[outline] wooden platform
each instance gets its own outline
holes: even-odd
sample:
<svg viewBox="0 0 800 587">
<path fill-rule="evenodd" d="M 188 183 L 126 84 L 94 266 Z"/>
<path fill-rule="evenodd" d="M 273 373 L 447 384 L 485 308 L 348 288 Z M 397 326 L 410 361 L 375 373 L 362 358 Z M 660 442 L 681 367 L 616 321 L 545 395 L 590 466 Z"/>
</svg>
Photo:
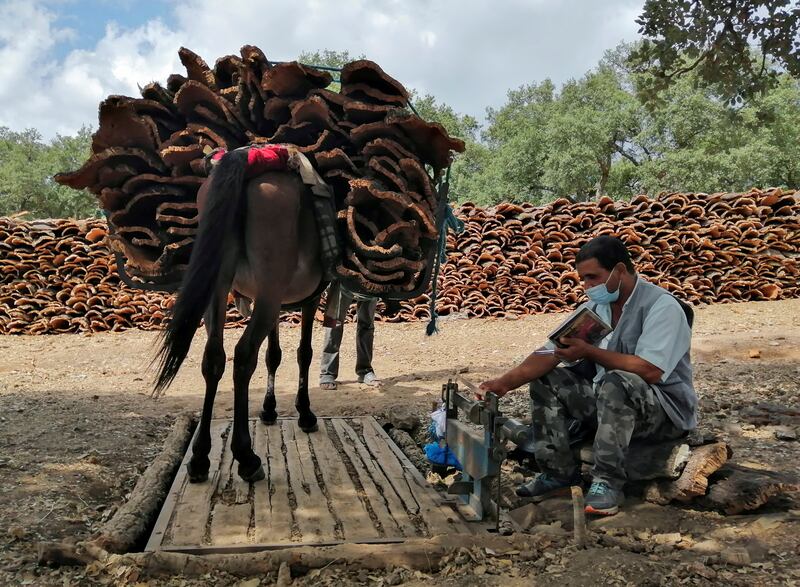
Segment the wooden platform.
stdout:
<svg viewBox="0 0 800 587">
<path fill-rule="evenodd" d="M 446 533 L 470 533 L 471 529 L 422 476 L 372 417 L 358 418 L 319 418 L 319 432 L 308 434 L 301 432 L 294 420 L 279 420 L 275 426 L 266 426 L 257 420 L 250 420 L 254 449 L 262 459 L 267 479 L 254 483 L 245 483 L 238 477 L 230 449 L 230 420 L 212 420 L 212 445 L 209 481 L 198 484 L 188 483 L 185 466 L 191 456 L 189 448 L 146 547 L 146 551 L 164 550 L 195 553 L 241 552 L 306 545 L 326 545 L 350 542 L 399 542 L 412 537 L 426 537 Z"/>
</svg>

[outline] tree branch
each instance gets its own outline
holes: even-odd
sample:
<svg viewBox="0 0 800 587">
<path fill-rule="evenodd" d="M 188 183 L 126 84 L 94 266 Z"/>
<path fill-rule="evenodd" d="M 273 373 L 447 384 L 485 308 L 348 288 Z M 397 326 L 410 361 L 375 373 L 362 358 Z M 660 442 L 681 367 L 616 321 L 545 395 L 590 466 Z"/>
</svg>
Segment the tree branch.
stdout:
<svg viewBox="0 0 800 587">
<path fill-rule="evenodd" d="M 732 22 L 736 8 L 736 2 L 730 2 L 728 6 L 730 10 L 724 24 L 723 28 L 710 44 L 709 48 L 701 54 L 699 58 L 694 63 L 687 67 L 675 71 L 669 74 L 665 74 L 665 78 L 670 80 L 677 75 L 681 75 L 693 70 L 704 60 L 711 56 L 714 50 L 718 45 L 722 37 L 727 33 L 736 33 L 733 29 Z"/>
<path fill-rule="evenodd" d="M 620 145 L 614 143 L 614 150 L 637 166 L 641 164 L 633 156 L 626 152 L 624 150 Z"/>
<path fill-rule="evenodd" d="M 665 78 L 669 80 L 679 75 L 682 75 L 691 71 L 697 67 L 702 61 L 706 59 L 710 56 L 712 52 L 712 48 L 708 48 L 692 65 L 674 71 L 670 73 L 665 73 Z"/>
</svg>

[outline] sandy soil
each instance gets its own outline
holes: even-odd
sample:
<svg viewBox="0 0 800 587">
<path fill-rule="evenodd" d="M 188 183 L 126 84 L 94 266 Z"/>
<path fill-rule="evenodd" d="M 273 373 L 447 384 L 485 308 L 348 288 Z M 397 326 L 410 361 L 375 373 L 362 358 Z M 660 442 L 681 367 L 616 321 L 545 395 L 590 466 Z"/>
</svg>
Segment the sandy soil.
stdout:
<svg viewBox="0 0 800 587">
<path fill-rule="evenodd" d="M 118 579 L 93 569 L 48 569 L 35 566 L 37 541 L 87 536 L 122 503 L 138 477 L 157 452 L 176 414 L 201 407 L 203 383 L 199 368 L 204 336 L 199 333 L 183 370 L 165 396 L 155 401 L 150 395 L 152 372 L 146 371 L 156 345 L 157 332 L 128 331 L 118 334 L 0 337 L 0 584 L 59 585 L 116 583 Z M 646 545 L 640 552 L 597 546 L 581 552 L 568 547 L 500 562 L 478 547 L 473 552 L 456 553 L 444 572 L 434 577 L 400 571 L 384 575 L 333 567 L 295 581 L 302 584 L 464 584 L 508 585 L 558 581 L 568 584 L 692 584 L 722 581 L 734 584 L 791 584 L 800 580 L 800 500 L 789 498 L 748 516 L 727 517 L 695 507 L 663 507 L 634 503 L 616 518 L 592 523 L 591 528 L 602 536 L 623 536 Z M 763 402 L 800 409 L 800 300 L 704 306 L 696 309 L 693 352 L 704 430 L 719 434 L 733 446 L 736 461 L 800 474 L 800 443 L 778 438 L 777 427 L 747 418 L 754 405 Z M 453 320 L 442 322 L 439 336 L 425 337 L 423 323 L 377 325 L 374 366 L 384 384 L 379 390 L 358 385 L 354 372 L 354 327 L 346 327 L 339 390 L 331 393 L 312 388 L 312 402 L 317 415 L 385 415 L 392 406 L 403 405 L 425 416 L 449 375 L 458 368 L 475 382 L 497 374 L 523 358 L 563 316 L 551 315 L 509 320 Z M 285 361 L 278 374 L 278 408 L 281 416 L 294 416 L 293 397 L 298 374 L 294 356 L 300 329 L 285 326 L 281 333 Z M 750 564 L 739 566 L 717 562 L 691 546 L 710 537 L 727 548 L 747 548 Z M 151 580 L 150 584 L 236 584 L 238 578 L 216 575 L 185 583 L 183 578 Z M 232 411 L 231 379 L 227 374 L 218 396 L 216 416 Z M 250 413 L 258 414 L 266 371 L 261 364 L 254 379 Z M 508 412 L 523 414 L 527 400 L 525 393 L 515 393 L 503 400 Z M 655 535 L 680 533 L 681 539 L 649 547 Z M 240 330 L 227 330 L 226 347 L 231 353 Z M 251 579 L 248 586 L 273 584 L 275 576 Z M 799 432 L 800 419 L 788 421 L 789 431 Z M 312 383 L 317 384 L 318 361 L 311 367 Z M 315 348 L 319 348 L 322 331 L 315 327 Z"/>
</svg>

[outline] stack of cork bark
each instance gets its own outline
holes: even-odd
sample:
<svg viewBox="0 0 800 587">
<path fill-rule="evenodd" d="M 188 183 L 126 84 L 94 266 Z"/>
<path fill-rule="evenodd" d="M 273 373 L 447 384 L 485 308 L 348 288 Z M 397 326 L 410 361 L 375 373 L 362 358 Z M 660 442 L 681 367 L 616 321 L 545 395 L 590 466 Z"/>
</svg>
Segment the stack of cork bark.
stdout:
<svg viewBox="0 0 800 587">
<path fill-rule="evenodd" d="M 626 242 L 642 275 L 693 304 L 800 298 L 800 196 L 793 192 L 755 190 L 744 194 L 670 194 L 651 199 L 641 196 L 630 202 L 610 200 L 573 204 L 561 199 L 545 206 L 504 204 L 486 209 L 467 204 L 456 211 L 467 227 L 462 234 L 448 239 L 448 261 L 443 265 L 439 282 L 438 313 L 473 317 L 506 317 L 570 310 L 584 295 L 574 268 L 574 257 L 581 244 L 599 234 L 615 234 Z M 0 218 L 0 333 L 94 332 L 130 328 L 160 328 L 165 324 L 173 296 L 127 288 L 119 282 L 114 259 L 105 242 L 107 223 L 98 220 L 79 222 L 62 220 L 27 222 Z M 381 319 L 398 322 L 429 318 L 428 295 L 380 308 Z M 239 323 L 239 315 L 230 307 L 229 324 Z M 284 319 L 297 321 L 293 313 Z"/>
<path fill-rule="evenodd" d="M 745 193 L 687 194 L 663 194 L 654 199 L 641 195 L 628 202 L 604 197 L 597 201 L 573 204 L 563 198 L 545 206 L 502 204 L 488 210 L 466 205 L 456 212 L 466 223 L 466 231 L 456 239 L 448 238 L 448 263 L 443 266 L 437 310 L 441 315 L 460 313 L 468 317 L 494 316 L 499 317 L 566 311 L 584 299 L 573 261 L 581 245 L 602 233 L 620 237 L 627 245 L 640 274 L 693 304 L 800 297 L 800 194 L 775 189 Z M 425 296 L 400 303 L 397 313 L 388 319 L 407 320 L 409 315 L 425 320 L 429 315 Z"/>
<path fill-rule="evenodd" d="M 305 154 L 334 191 L 344 250 L 336 272 L 353 289 L 372 294 L 399 295 L 420 289 L 438 236 L 436 180 L 448 165 L 453 151 L 463 151 L 463 141 L 450 138 L 441 125 L 426 122 L 407 109 L 409 95 L 405 88 L 370 60 L 354 61 L 342 69 L 339 91 L 331 90 L 332 77 L 327 73 L 295 62 L 272 64 L 257 47 L 244 46 L 239 56 L 229 55 L 218 59 L 212 69 L 197 55 L 184 47 L 178 52 L 187 74 L 171 74 L 165 85 L 150 83 L 141 90 L 142 98 L 111 96 L 99 105 L 99 128 L 93 138 L 91 158 L 77 171 L 56 176 L 59 183 L 95 193 L 108 218 L 110 247 L 126 256 L 128 271 L 142 281 L 152 283 L 178 282 L 187 265 L 198 224 L 196 194 L 205 177 L 204 154 L 219 148 L 227 150 L 254 143 L 292 144 Z"/>
</svg>

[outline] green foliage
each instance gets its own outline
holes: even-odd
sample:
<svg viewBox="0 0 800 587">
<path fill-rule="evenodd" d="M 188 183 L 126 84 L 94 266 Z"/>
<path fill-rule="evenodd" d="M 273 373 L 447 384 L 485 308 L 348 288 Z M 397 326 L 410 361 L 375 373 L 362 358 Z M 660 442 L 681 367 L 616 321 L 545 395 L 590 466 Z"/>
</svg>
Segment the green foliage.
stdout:
<svg viewBox="0 0 800 587">
<path fill-rule="evenodd" d="M 91 130 L 85 127 L 74 136 L 57 136 L 48 143 L 44 143 L 38 131 L 31 129 L 20 132 L 13 132 L 4 127 L 0 127 L 0 216 L 26 211 L 34 218 L 59 217 L 85 217 L 95 215 L 98 209 L 95 197 L 88 192 L 75 190 L 55 183 L 52 178 L 56 173 L 79 168 L 90 154 Z"/>
<path fill-rule="evenodd" d="M 544 202 L 559 196 L 582 200 L 606 193 L 614 163 L 622 158 L 632 158 L 630 140 L 638 134 L 641 122 L 642 108 L 632 94 L 625 89 L 622 79 L 611 65 L 604 63 L 581 79 L 567 82 L 559 94 L 550 80 L 509 91 L 507 104 L 500 109 L 488 111 L 488 127 L 483 136 L 490 151 L 485 157 L 488 163 L 483 171 L 484 180 L 471 182 L 476 191 L 458 194 L 463 198 L 486 204 L 502 201 L 523 201 Z"/>
<path fill-rule="evenodd" d="M 663 91 L 660 104 L 644 104 L 636 93 L 644 74 L 629 69 L 628 54 L 634 48 L 624 45 L 608 53 L 598 66 L 579 80 L 568 81 L 559 91 L 548 80 L 509 92 L 506 105 L 497 110 L 488 110 L 488 125 L 482 134 L 483 141 L 469 178 L 460 180 L 456 198 L 488 205 L 502 201 L 530 201 L 540 203 L 560 197 L 582 200 L 606 194 L 619 198 L 662 191 L 731 191 L 770 186 L 800 187 L 800 82 L 788 74 L 777 75 L 774 87 L 740 105 L 732 105 L 713 88 L 701 82 L 696 72 L 689 72 Z"/>
<path fill-rule="evenodd" d="M 639 94 L 649 104 L 665 99 L 658 94 L 670 87 L 681 77 L 693 71 L 697 81 L 709 86 L 728 100 L 738 103 L 776 86 L 782 71 L 800 77 L 800 3 L 796 0 L 647 0 L 637 22 L 644 40 L 631 55 L 631 62 L 638 70 L 650 74 L 640 79 Z M 758 48 L 758 58 L 752 51 L 753 44 Z"/>
<path fill-rule="evenodd" d="M 539 201 L 551 199 L 554 192 L 553 188 L 543 184 L 543 171 L 542 162 L 546 156 L 545 132 L 548 115 L 553 106 L 555 89 L 549 79 L 540 84 L 532 84 L 509 91 L 507 104 L 498 110 L 487 109 L 488 127 L 482 135 L 487 148 L 482 155 L 483 167 L 481 177 L 473 179 L 467 191 L 457 194 L 458 199 L 473 201 L 480 204 L 489 204 L 501 201 Z"/>
<path fill-rule="evenodd" d="M 642 161 L 638 171 L 639 189 L 651 193 L 662 191 L 727 191 L 746 190 L 751 187 L 783 186 L 791 188 L 800 188 L 800 83 L 786 74 L 778 78 L 776 87 L 763 95 L 754 97 L 745 106 L 736 109 L 728 107 L 716 97 L 698 89 L 691 79 L 681 80 L 668 90 L 666 105 L 654 111 L 649 121 L 647 140 L 651 148 L 650 157 Z"/>
</svg>

